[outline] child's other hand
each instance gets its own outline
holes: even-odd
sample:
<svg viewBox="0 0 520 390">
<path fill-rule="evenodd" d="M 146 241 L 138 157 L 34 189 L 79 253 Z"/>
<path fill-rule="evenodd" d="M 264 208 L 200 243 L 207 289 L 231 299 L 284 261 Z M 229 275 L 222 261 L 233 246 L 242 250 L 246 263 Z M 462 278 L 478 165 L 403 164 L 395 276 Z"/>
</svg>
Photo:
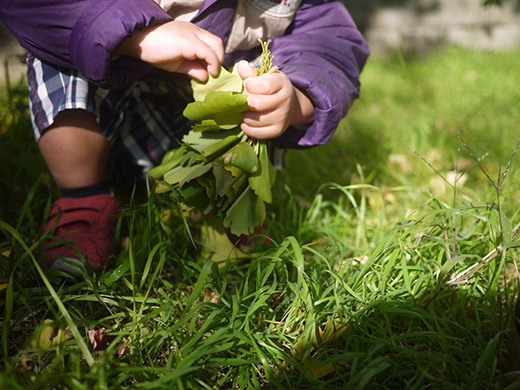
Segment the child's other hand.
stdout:
<svg viewBox="0 0 520 390">
<path fill-rule="evenodd" d="M 253 138 L 262 139 L 276 138 L 283 134 L 289 126 L 308 123 L 313 120 L 314 107 L 311 101 L 305 94 L 295 87 L 284 73 L 278 71 L 256 77 L 256 70 L 246 61 L 240 61 L 237 66 L 238 73 L 244 81 L 245 94 L 247 94 L 250 111 L 243 113 L 243 120 L 241 127 L 245 134 Z"/>
<path fill-rule="evenodd" d="M 124 39 L 116 53 L 117 54 L 133 56 L 158 68 L 172 72 L 183 73 L 204 82 L 208 77 L 208 72 L 213 75 L 217 75 L 224 57 L 224 49 L 221 39 L 213 34 L 189 22 L 171 21 L 166 23 L 146 28 L 135 33 L 131 37 Z"/>
</svg>

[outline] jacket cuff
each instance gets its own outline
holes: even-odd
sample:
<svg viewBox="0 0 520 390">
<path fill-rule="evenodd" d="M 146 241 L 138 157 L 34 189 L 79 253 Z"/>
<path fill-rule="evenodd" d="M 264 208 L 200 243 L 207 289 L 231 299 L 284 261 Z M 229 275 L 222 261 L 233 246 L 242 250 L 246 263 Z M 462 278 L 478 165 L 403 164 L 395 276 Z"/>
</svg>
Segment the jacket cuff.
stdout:
<svg viewBox="0 0 520 390">
<path fill-rule="evenodd" d="M 300 127 L 290 127 L 280 138 L 280 143 L 287 147 L 304 148 L 324 144 L 329 141 L 341 120 L 346 114 L 352 103 L 359 93 L 359 86 L 353 85 L 351 80 L 341 73 L 333 70 L 325 71 L 318 71 L 315 67 L 292 64 L 281 68 L 295 86 L 305 93 L 314 104 L 314 121 L 305 128 Z"/>
</svg>

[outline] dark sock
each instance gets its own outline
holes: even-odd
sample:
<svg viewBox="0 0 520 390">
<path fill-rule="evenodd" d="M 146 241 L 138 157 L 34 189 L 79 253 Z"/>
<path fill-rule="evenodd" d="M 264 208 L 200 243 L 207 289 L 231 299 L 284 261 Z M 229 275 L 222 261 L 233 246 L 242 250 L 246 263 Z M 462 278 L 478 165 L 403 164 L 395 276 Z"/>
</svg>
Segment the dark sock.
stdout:
<svg viewBox="0 0 520 390">
<path fill-rule="evenodd" d="M 59 190 L 62 197 L 69 197 L 76 198 L 92 196 L 97 195 L 109 194 L 110 192 L 105 182 L 101 182 L 90 186 L 75 188 L 60 188 Z"/>
</svg>

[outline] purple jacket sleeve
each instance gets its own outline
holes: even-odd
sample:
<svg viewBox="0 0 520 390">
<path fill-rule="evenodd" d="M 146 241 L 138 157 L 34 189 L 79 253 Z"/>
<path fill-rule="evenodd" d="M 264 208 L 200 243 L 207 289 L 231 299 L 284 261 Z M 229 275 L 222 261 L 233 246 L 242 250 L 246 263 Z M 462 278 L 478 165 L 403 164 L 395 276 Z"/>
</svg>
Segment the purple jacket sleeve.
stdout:
<svg viewBox="0 0 520 390">
<path fill-rule="evenodd" d="M 23 1 L 3 1 L 0 5 L 0 18 L 25 49 L 43 60 L 56 65 L 76 69 L 95 84 L 107 88 L 117 88 L 125 85 L 130 81 L 137 79 L 153 69 L 139 60 L 123 57 L 113 61 L 113 53 L 123 39 L 138 29 L 166 21 L 171 19 L 165 11 L 152 0 L 25 0 Z"/>
<path fill-rule="evenodd" d="M 368 46 L 342 3 L 313 0 L 304 1 L 297 12 L 293 22 L 284 36 L 274 39 L 271 45 L 271 50 L 274 57 L 273 61 L 289 78 L 292 82 L 309 96 L 315 105 L 314 122 L 305 130 L 290 128 L 275 142 L 280 147 L 307 147 L 326 143 L 331 138 L 339 123 L 359 94 L 360 83 L 359 76 L 369 54 Z"/>
</svg>

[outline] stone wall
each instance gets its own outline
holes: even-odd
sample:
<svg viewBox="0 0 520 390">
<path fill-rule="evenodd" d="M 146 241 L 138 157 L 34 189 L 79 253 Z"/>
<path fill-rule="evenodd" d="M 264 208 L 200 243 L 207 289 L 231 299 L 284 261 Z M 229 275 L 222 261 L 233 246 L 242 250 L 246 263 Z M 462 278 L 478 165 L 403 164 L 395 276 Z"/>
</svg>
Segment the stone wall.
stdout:
<svg viewBox="0 0 520 390">
<path fill-rule="evenodd" d="M 455 44 L 478 49 L 507 49 L 520 47 L 520 0 L 503 0 L 501 6 L 483 6 L 483 0 L 343 0 L 354 19 L 364 34 L 374 52 L 385 52 L 392 51 L 398 48 L 405 51 L 427 51 L 436 45 L 446 43 Z"/>
</svg>

